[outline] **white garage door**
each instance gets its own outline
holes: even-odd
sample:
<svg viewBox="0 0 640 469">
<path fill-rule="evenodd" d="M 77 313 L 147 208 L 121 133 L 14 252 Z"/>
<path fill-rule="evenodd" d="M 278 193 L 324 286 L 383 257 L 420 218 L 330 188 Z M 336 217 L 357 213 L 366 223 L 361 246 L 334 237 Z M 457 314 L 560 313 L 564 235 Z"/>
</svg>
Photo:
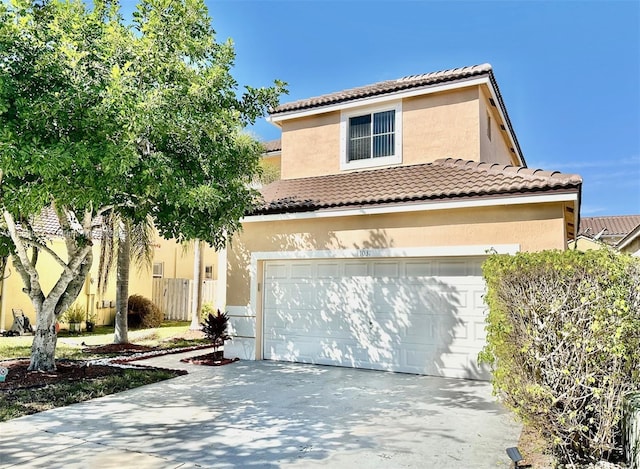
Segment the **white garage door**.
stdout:
<svg viewBox="0 0 640 469">
<path fill-rule="evenodd" d="M 267 261 L 264 270 L 264 300 L 263 355 L 265 359 L 363 368 L 443 376 L 488 379 L 488 371 L 477 366 L 477 355 L 485 342 L 483 293 L 485 286 L 480 270 L 481 258 L 405 259 L 358 259 L 339 259 Z"/>
</svg>

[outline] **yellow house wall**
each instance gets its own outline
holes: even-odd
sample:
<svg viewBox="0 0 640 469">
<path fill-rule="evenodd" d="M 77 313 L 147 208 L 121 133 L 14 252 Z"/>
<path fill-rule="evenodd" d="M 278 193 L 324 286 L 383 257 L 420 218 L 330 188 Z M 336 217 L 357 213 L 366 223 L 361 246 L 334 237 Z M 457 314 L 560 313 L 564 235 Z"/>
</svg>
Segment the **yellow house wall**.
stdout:
<svg viewBox="0 0 640 469">
<path fill-rule="evenodd" d="M 193 243 L 189 243 L 185 246 L 175 242 L 174 240 L 168 240 L 161 238 L 157 238 L 154 242 L 154 252 L 153 263 L 164 263 L 164 278 L 183 278 L 192 279 L 194 266 L 194 248 Z M 211 265 L 213 268 L 213 279 L 216 280 L 217 270 L 217 255 L 214 249 L 205 244 L 203 252 L 203 265 Z M 149 297 L 151 294 L 151 287 L 149 287 Z"/>
<path fill-rule="evenodd" d="M 281 156 L 279 155 L 277 156 L 264 156 L 261 161 L 262 166 L 264 167 L 271 166 L 269 167 L 274 167 L 278 169 L 280 169 L 281 165 Z"/>
<path fill-rule="evenodd" d="M 5 275 L 2 299 L 0 309 L 0 329 L 8 330 L 13 322 L 12 309 L 21 309 L 34 326 L 36 321 L 34 308 L 27 294 L 23 291 L 24 285 L 22 279 L 9 259 Z M 93 279 L 93 283 L 88 279 L 74 304 L 81 306 L 86 311 L 95 313 L 97 324 L 110 323 L 115 310 L 109 307 L 102 308 L 102 300 L 115 301 L 115 282 L 112 278 L 104 294 L 99 293 L 96 282 L 100 247 L 97 242 L 93 249 L 93 263 L 89 279 Z M 62 268 L 46 253 L 40 253 L 37 266 L 42 288 L 46 295 L 51 290 L 62 272 Z M 66 259 L 66 248 L 61 238 L 50 241 L 50 246 L 62 259 Z"/>
<path fill-rule="evenodd" d="M 478 133 L 480 141 L 480 161 L 504 164 L 516 164 L 515 154 L 511 152 L 506 132 L 501 130 L 500 124 L 506 125 L 501 120 L 497 108 L 491 105 L 486 91 L 483 87 L 479 99 L 480 109 L 479 115 L 480 117 Z M 488 135 L 488 115 L 490 116 L 491 134 L 491 140 Z"/>
<path fill-rule="evenodd" d="M 480 126 L 480 92 L 477 86 L 457 90 L 409 98 L 402 100 L 402 164 L 408 165 L 431 162 L 437 159 L 451 157 L 479 161 L 481 150 L 478 130 Z M 290 179 L 340 173 L 340 110 L 312 116 L 287 120 L 282 122 L 282 142 L 281 169 L 282 179 Z"/>
<path fill-rule="evenodd" d="M 392 248 L 442 246 L 519 244 L 522 251 L 534 251 L 565 248 L 563 212 L 562 204 L 544 204 L 462 209 L 407 213 L 252 223 L 245 223 L 243 232 L 235 238 L 232 247 L 228 251 L 227 306 L 246 306 L 249 302 L 249 265 L 251 253 L 262 251 L 281 251 Z"/>
<path fill-rule="evenodd" d="M 112 324 L 115 317 L 115 271 L 111 276 L 104 294 L 97 289 L 97 276 L 100 247 L 96 242 L 93 253 L 93 262 L 90 277 L 74 303 L 96 314 L 96 324 Z M 21 309 L 35 326 L 35 312 L 29 297 L 23 291 L 24 285 L 21 278 L 9 260 L 5 275 L 3 294 L 0 309 L 0 329 L 8 330 L 13 322 L 12 309 Z M 154 262 L 165 262 L 164 277 L 169 278 L 193 278 L 193 246 L 185 250 L 181 245 L 172 240 L 159 239 L 154 242 Z M 151 298 L 153 285 L 151 267 L 140 268 L 132 261 L 129 282 L 129 292 Z M 38 270 L 43 290 L 48 293 L 59 277 L 62 270 L 47 253 L 41 253 L 38 262 Z M 217 253 L 207 245 L 203 253 L 203 264 L 213 266 L 213 280 L 217 278 Z M 61 239 L 51 240 L 52 249 L 63 258 L 66 258 L 66 249 Z"/>
<path fill-rule="evenodd" d="M 279 153 L 277 156 L 264 156 L 261 161 L 261 166 L 263 170 L 262 181 L 267 181 L 263 183 L 266 184 L 281 179 L 281 157 Z"/>
<path fill-rule="evenodd" d="M 637 257 L 640 257 L 640 237 L 638 237 L 628 245 L 623 248 L 622 251 L 623 252 L 633 255 Z"/>
<path fill-rule="evenodd" d="M 568 249 L 576 249 L 580 251 L 583 251 L 606 248 L 606 244 L 586 238 L 585 238 L 579 236 L 577 240 L 573 240 L 568 243 Z"/>
</svg>

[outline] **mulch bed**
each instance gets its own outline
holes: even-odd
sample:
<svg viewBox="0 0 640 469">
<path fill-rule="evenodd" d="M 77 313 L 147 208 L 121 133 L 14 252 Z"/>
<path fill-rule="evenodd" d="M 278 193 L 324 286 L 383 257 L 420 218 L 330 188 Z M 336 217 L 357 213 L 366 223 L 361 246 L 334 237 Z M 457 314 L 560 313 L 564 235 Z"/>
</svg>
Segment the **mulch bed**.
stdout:
<svg viewBox="0 0 640 469">
<path fill-rule="evenodd" d="M 102 365 L 87 365 L 86 361 L 66 360 L 56 360 L 56 371 L 50 372 L 36 372 L 26 371 L 31 360 L 25 358 L 0 362 L 1 366 L 9 370 L 4 382 L 0 382 L 0 390 L 18 389 L 40 387 L 55 383 L 77 381 L 122 373 L 120 368 Z"/>
<path fill-rule="evenodd" d="M 122 367 L 100 364 L 90 364 L 83 360 L 56 359 L 56 370 L 51 372 L 35 372 L 27 371 L 30 362 L 28 358 L 10 359 L 0 362 L 0 366 L 7 368 L 8 373 L 4 382 L 0 382 L 0 391 L 8 390 L 43 387 L 51 384 L 97 378 L 122 373 Z M 146 358 L 143 354 L 151 352 L 157 352 L 162 355 L 167 354 L 180 353 L 185 351 L 211 347 L 211 345 L 201 345 L 179 349 L 163 349 L 133 344 L 108 344 L 99 346 L 85 346 L 82 352 L 94 354 L 114 354 L 122 356 L 110 360 L 111 363 L 124 365 L 130 362 Z M 229 364 L 239 360 L 238 358 L 229 359 L 225 358 L 221 359 L 213 353 L 180 360 L 183 362 L 211 366 L 219 366 Z M 183 370 L 171 370 L 180 375 L 188 373 Z M 148 368 L 141 365 L 139 368 Z"/>
<path fill-rule="evenodd" d="M 126 344 L 109 344 L 98 346 L 86 346 L 81 350 L 85 353 L 106 354 L 128 354 L 150 352 L 158 349 L 154 347 L 150 347 L 130 343 Z"/>
<path fill-rule="evenodd" d="M 213 366 L 220 366 L 225 365 L 236 362 L 240 358 L 224 358 L 220 359 L 215 353 L 206 354 L 192 357 L 188 358 L 184 358 L 180 360 L 181 362 L 200 365 Z"/>
</svg>

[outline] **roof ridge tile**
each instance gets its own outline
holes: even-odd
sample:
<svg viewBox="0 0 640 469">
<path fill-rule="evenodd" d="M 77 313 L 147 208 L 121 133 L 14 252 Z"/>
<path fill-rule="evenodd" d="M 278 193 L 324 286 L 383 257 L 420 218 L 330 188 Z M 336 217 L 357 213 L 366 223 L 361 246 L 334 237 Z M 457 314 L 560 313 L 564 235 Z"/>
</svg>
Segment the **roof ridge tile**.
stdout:
<svg viewBox="0 0 640 469">
<path fill-rule="evenodd" d="M 272 116 L 281 113 L 306 109 L 368 97 L 374 95 L 391 93 L 405 89 L 430 84 L 435 84 L 446 81 L 460 80 L 476 75 L 493 74 L 491 64 L 483 63 L 483 64 L 467 66 L 415 75 L 411 75 L 395 79 L 386 80 L 361 86 L 354 87 L 281 104 L 271 111 Z"/>
</svg>

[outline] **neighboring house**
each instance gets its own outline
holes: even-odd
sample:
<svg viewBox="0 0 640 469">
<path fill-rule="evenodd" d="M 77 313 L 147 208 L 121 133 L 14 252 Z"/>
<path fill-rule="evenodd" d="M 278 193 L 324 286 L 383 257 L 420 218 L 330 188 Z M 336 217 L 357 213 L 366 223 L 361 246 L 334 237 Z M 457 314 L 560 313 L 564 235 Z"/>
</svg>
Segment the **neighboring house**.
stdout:
<svg viewBox="0 0 640 469">
<path fill-rule="evenodd" d="M 615 216 L 581 217 L 578 236 L 582 236 L 597 240 L 614 247 L 617 244 L 637 227 L 640 223 L 640 215 L 615 215 Z"/>
<path fill-rule="evenodd" d="M 584 251 L 601 249 L 608 246 L 606 243 L 597 239 L 590 237 L 586 235 L 579 235 L 575 240 L 571 240 L 568 244 L 568 249 L 572 250 L 575 249 L 579 251 Z"/>
<path fill-rule="evenodd" d="M 137 294 L 154 299 L 170 319 L 190 319 L 192 287 L 189 282 L 194 276 L 194 248 L 182 246 L 173 240 L 165 240 L 157 236 L 153 246 L 154 252 L 152 266 L 140 268 L 132 261 L 131 265 L 129 291 L 130 295 Z M 107 290 L 103 293 L 97 289 L 97 274 L 100 251 L 100 237 L 98 232 L 94 240 L 93 265 L 85 286 L 75 303 L 83 307 L 88 315 L 95 315 L 96 324 L 113 324 L 115 313 L 115 266 Z M 0 281 L 0 330 L 9 330 L 13 322 L 12 309 L 22 310 L 35 326 L 35 314 L 30 298 L 23 292 L 24 284 L 9 259 L 5 274 L 5 279 Z M 66 252 L 63 238 L 60 235 L 60 226 L 52 213 L 46 212 L 34 222 L 34 229 L 40 234 L 48 239 L 53 250 L 64 256 Z M 225 295 L 214 291 L 220 268 L 216 252 L 207 246 L 203 252 L 202 273 L 201 277 L 206 286 L 205 292 L 209 301 Z M 49 256 L 44 254 L 39 257 L 38 268 L 41 282 L 45 292 L 52 288 L 60 273 L 60 266 Z"/>
<path fill-rule="evenodd" d="M 272 112 L 269 120 L 282 129 L 281 145 L 269 141 L 275 159 L 280 159 L 281 179 L 261 189 L 265 203 L 243 219 L 243 229 L 220 257 L 227 257 L 226 302 L 235 339 L 225 344 L 226 353 L 248 359 L 270 359 L 457 377 L 488 379 L 488 372 L 477 365 L 476 356 L 485 343 L 484 283 L 480 267 L 487 254 L 566 248 L 568 240 L 576 237 L 582 179 L 578 176 L 527 168 L 491 67 L 487 64 L 402 78 L 281 105 Z"/>
</svg>

